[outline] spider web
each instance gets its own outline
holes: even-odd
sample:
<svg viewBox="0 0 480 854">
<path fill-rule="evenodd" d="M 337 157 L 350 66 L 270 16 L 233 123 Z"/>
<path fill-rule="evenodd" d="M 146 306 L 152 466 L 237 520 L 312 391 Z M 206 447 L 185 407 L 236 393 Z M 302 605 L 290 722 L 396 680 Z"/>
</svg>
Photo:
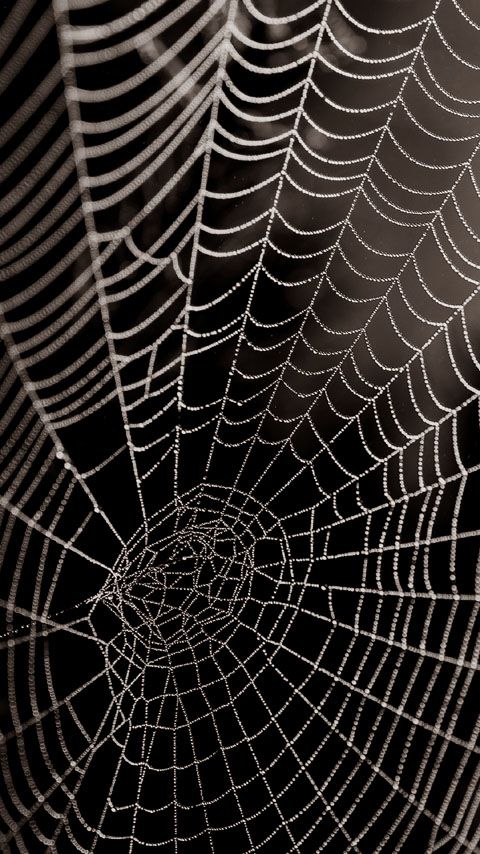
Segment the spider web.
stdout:
<svg viewBox="0 0 480 854">
<path fill-rule="evenodd" d="M 2 222 L 2 410 L 1 485 L 3 652 L 3 851 L 260 851 L 277 852 L 478 851 L 479 722 L 474 696 L 479 649 L 478 522 L 473 513 L 479 473 L 479 274 L 480 20 L 474 0 L 394 2 L 235 0 L 149 0 L 134 7 L 124 1 L 19 0 L 4 18 L 1 74 L 4 109 Z"/>
</svg>

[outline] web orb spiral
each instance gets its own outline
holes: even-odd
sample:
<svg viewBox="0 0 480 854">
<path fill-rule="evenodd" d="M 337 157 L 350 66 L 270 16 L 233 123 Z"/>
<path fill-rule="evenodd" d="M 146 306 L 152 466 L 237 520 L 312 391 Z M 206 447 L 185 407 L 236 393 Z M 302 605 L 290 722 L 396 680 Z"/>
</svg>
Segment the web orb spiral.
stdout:
<svg viewBox="0 0 480 854">
<path fill-rule="evenodd" d="M 152 850 L 172 854 L 422 854 L 480 852 L 478 671 L 480 606 L 478 498 L 480 469 L 480 16 L 475 0 L 103 0 L 5 0 L 0 63 L 2 190 L 0 201 L 0 693 L 0 849 L 13 854 L 142 854 Z"/>
</svg>

